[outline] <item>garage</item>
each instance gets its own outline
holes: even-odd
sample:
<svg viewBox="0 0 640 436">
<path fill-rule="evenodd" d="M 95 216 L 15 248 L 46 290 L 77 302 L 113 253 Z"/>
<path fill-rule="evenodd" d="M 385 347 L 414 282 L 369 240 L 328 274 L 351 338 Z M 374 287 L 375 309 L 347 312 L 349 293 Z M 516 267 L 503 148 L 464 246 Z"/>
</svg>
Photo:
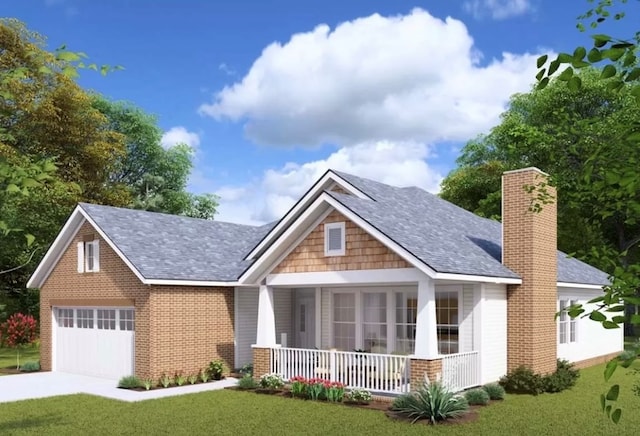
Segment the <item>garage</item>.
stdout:
<svg viewBox="0 0 640 436">
<path fill-rule="evenodd" d="M 115 379 L 134 373 L 135 310 L 129 307 L 53 307 L 53 314 L 55 319 L 53 344 L 54 354 L 54 370 L 63 372 Z"/>
</svg>

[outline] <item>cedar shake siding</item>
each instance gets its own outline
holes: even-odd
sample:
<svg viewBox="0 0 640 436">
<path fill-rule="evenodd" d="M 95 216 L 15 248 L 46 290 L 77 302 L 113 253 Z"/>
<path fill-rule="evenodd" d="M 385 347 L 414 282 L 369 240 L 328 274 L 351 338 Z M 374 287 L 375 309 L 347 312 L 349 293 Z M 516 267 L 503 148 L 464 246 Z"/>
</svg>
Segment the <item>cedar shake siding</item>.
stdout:
<svg viewBox="0 0 640 436">
<path fill-rule="evenodd" d="M 190 373 L 206 366 L 210 360 L 223 359 L 229 368 L 233 368 L 233 330 L 234 288 L 217 288 L 144 285 L 122 260 L 98 234 L 89 223 L 85 222 L 70 243 L 41 288 L 40 326 L 41 346 L 41 365 L 44 370 L 52 370 L 52 306 L 135 306 L 135 372 L 137 376 L 157 378 L 162 372 L 172 373 L 179 371 Z M 77 273 L 77 242 L 98 238 L 100 254 L 100 272 Z"/>
<path fill-rule="evenodd" d="M 543 205 L 540 212 L 530 211 L 536 193 L 526 193 L 525 186 L 537 186 L 547 181 L 547 176 L 538 169 L 529 169 L 506 172 L 503 177 L 503 264 L 522 276 L 522 285 L 507 285 L 507 333 L 508 351 L 507 366 L 510 371 L 521 365 L 527 366 L 535 372 L 545 374 L 555 371 L 557 355 L 557 329 L 554 317 L 557 303 L 557 232 L 556 193 L 554 187 L 546 186 L 548 193 L 553 196 L 553 203 Z"/>
<path fill-rule="evenodd" d="M 316 228 L 312 230 L 302 242 L 290 252 L 282 262 L 274 269 L 272 273 L 289 273 L 357 270 L 403 268 L 409 268 L 411 265 L 366 232 L 337 211 L 332 211 Z M 345 255 L 337 256 L 325 256 L 324 245 L 325 241 L 324 234 L 324 224 L 345 221 Z"/>
</svg>

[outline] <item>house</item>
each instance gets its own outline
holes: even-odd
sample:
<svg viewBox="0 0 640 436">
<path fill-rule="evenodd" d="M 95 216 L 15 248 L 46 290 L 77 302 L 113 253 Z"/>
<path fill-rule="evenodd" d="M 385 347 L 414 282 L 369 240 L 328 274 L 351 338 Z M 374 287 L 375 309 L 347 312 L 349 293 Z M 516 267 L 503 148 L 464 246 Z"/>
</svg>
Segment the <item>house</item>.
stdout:
<svg viewBox="0 0 640 436">
<path fill-rule="evenodd" d="M 536 168 L 506 172 L 503 177 L 503 224 L 477 216 L 416 187 L 398 188 L 336 171 L 327 171 L 279 222 L 257 227 L 88 204 L 78 204 L 27 285 L 41 289 L 41 368 L 112 378 L 130 374 L 155 378 L 165 372 L 195 372 L 213 359 L 223 359 L 230 369 L 253 363 L 255 376 L 277 371 L 285 376 L 321 376 L 382 392 L 403 392 L 426 376 L 439 377 L 459 389 L 494 381 L 515 367 L 525 365 L 540 373 L 552 372 L 559 357 L 584 366 L 605 361 L 623 350 L 622 330 L 607 330 L 587 319 L 554 318 L 555 312 L 576 302 L 584 303 L 601 293 L 608 280 L 607 274 L 556 250 L 556 204 L 545 205 L 540 212 L 532 212 L 532 196 L 523 186 L 543 183 L 547 176 Z"/>
</svg>

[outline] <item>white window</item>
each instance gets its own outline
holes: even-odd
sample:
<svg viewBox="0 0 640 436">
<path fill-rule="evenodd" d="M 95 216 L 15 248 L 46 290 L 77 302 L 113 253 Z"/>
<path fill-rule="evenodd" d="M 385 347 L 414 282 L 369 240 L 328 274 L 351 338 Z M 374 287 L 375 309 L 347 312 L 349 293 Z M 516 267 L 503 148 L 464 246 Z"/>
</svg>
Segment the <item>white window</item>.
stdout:
<svg viewBox="0 0 640 436">
<path fill-rule="evenodd" d="M 387 353 L 387 293 L 382 293 L 362 292 L 362 333 L 364 349 L 368 352 L 379 353 Z"/>
<path fill-rule="evenodd" d="M 121 331 L 134 331 L 134 309 L 119 309 L 119 322 Z"/>
<path fill-rule="evenodd" d="M 97 328 L 107 330 L 116 330 L 116 309 L 97 309 Z"/>
<path fill-rule="evenodd" d="M 345 222 L 337 222 L 335 223 L 327 223 L 324 225 L 325 247 L 325 256 L 340 256 L 345 255 Z"/>
<path fill-rule="evenodd" d="M 564 344 L 576 342 L 577 338 L 576 334 L 577 320 L 569 316 L 567 310 L 570 306 L 578 304 L 577 300 L 560 300 L 559 305 L 560 312 L 559 321 L 559 326 L 558 339 L 560 344 Z"/>
<path fill-rule="evenodd" d="M 94 329 L 94 309 L 77 309 L 76 313 L 77 325 L 78 328 L 85 328 Z"/>
<path fill-rule="evenodd" d="M 396 335 L 395 352 L 405 354 L 410 354 L 414 353 L 415 347 L 415 339 L 417 315 L 417 294 L 413 292 L 398 292 L 395 294 L 396 302 Z"/>
<path fill-rule="evenodd" d="M 57 321 L 59 327 L 65 327 L 72 328 L 74 325 L 74 309 L 66 309 L 58 308 L 57 311 Z"/>
<path fill-rule="evenodd" d="M 340 350 L 347 351 L 353 351 L 356 347 L 356 301 L 354 293 L 334 293 L 333 298 L 333 346 Z"/>
<path fill-rule="evenodd" d="M 436 292 L 436 317 L 438 336 L 438 346 L 440 354 L 454 354 L 459 352 L 459 319 L 458 292 L 454 291 L 452 292 L 449 291 L 445 292 Z"/>
<path fill-rule="evenodd" d="M 78 272 L 99 272 L 99 240 L 94 240 L 92 241 L 79 242 L 77 246 L 78 250 Z"/>
</svg>

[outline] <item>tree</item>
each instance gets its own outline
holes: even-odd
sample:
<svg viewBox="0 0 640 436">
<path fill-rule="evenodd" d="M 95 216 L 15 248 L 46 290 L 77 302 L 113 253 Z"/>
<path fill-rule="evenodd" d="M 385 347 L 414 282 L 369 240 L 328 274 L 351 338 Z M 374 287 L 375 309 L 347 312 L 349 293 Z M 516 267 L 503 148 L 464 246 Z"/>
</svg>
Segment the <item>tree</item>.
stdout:
<svg viewBox="0 0 640 436">
<path fill-rule="evenodd" d="M 17 352 L 17 365 L 16 369 L 20 370 L 20 349 L 25 346 L 33 343 L 37 336 L 37 324 L 35 320 L 32 316 L 19 313 L 15 313 L 6 320 L 0 327 L 0 336 L 2 339 L 2 343 L 11 348 L 15 348 Z"/>
</svg>

